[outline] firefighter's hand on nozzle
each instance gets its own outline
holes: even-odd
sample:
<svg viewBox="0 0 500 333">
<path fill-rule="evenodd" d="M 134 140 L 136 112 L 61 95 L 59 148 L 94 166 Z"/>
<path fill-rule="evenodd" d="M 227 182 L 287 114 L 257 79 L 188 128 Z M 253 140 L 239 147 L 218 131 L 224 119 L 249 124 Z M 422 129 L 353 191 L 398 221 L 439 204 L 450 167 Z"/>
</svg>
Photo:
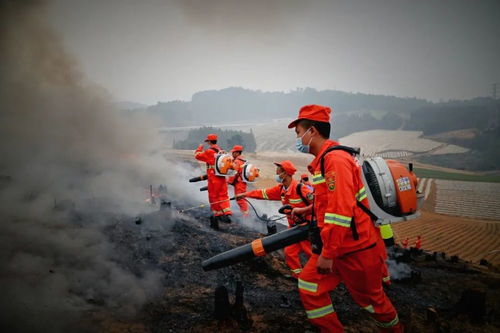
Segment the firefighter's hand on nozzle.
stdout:
<svg viewBox="0 0 500 333">
<path fill-rule="evenodd" d="M 291 215 L 292 219 L 298 216 L 303 216 L 310 212 L 310 206 L 306 207 L 296 207 L 291 210 Z"/>
<path fill-rule="evenodd" d="M 321 255 L 320 255 L 317 260 L 317 265 L 316 263 L 317 271 L 320 274 L 328 274 L 332 272 L 333 260 L 334 259 L 329 259 L 325 258 Z"/>
</svg>

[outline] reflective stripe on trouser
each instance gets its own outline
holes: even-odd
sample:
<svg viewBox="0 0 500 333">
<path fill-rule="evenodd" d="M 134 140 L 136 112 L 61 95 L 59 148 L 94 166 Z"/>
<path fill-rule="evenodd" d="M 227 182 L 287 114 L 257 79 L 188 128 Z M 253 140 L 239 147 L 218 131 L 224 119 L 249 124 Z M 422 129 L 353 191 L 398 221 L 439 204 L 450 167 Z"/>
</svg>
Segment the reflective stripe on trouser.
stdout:
<svg viewBox="0 0 500 333">
<path fill-rule="evenodd" d="M 300 257 L 299 256 L 301 252 L 305 254 L 308 258 L 312 255 L 310 243 L 308 240 L 293 244 L 284 248 L 285 262 L 292 272 L 293 276 L 297 277 L 302 270 L 302 265 L 300 261 Z"/>
<path fill-rule="evenodd" d="M 306 311 L 326 306 L 332 302 L 329 293 L 342 281 L 346 286 L 355 302 L 370 313 L 379 326 L 394 324 L 393 326 L 384 326 L 384 329 L 393 328 L 395 332 L 399 332 L 398 323 L 393 321 L 398 316 L 392 304 L 383 291 L 381 275 L 381 266 L 383 259 L 377 247 L 364 251 L 358 252 L 344 258 L 335 258 L 334 263 L 334 271 L 330 274 L 325 275 L 317 273 L 316 269 L 317 255 L 313 255 L 303 269 L 299 277 L 299 293 Z M 311 323 L 320 328 L 322 332 L 343 332 L 343 328 L 336 315 L 333 313 L 320 318 L 309 319 Z"/>
<path fill-rule="evenodd" d="M 215 216 L 227 215 L 231 215 L 232 213 L 230 208 L 225 208 L 221 210 L 212 210 L 212 211 Z"/>
</svg>

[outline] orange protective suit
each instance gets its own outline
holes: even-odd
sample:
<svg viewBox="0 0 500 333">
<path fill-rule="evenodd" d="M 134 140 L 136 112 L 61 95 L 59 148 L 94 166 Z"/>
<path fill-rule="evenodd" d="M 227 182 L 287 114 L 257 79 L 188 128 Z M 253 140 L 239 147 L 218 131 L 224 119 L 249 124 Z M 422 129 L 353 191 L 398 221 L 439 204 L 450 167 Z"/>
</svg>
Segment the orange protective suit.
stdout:
<svg viewBox="0 0 500 333">
<path fill-rule="evenodd" d="M 332 273 L 326 274 L 319 274 L 316 267 L 318 256 L 314 253 L 299 276 L 298 282 L 299 292 L 309 320 L 323 332 L 343 332 L 343 328 L 334 310 L 329 293 L 341 282 L 347 287 L 355 302 L 370 313 L 382 332 L 401 332 L 401 327 L 396 310 L 385 294 L 382 285 L 382 278 L 384 274 L 384 250 L 379 230 L 375 227 L 369 216 L 356 205 L 357 199 L 369 208 L 368 200 L 362 180 L 360 167 L 349 153 L 340 150 L 332 151 L 324 156 L 325 173 L 321 174 L 320 157 L 327 148 L 339 144 L 328 139 L 308 168 L 313 176 L 312 182 L 314 187 L 314 211 L 321 234 L 323 245 L 321 256 L 333 260 Z"/>
<path fill-rule="evenodd" d="M 235 196 L 238 194 L 245 193 L 247 189 L 247 184 L 243 180 L 241 176 L 242 167 L 246 162 L 241 155 L 234 158 L 234 168 L 236 171 L 236 175 L 228 178 L 227 183 L 234 186 L 234 192 Z M 243 198 L 237 200 L 238 207 L 239 205 L 240 210 L 244 217 L 249 217 L 248 205 L 247 201 Z"/>
<path fill-rule="evenodd" d="M 228 193 L 226 179 L 224 176 L 219 176 L 215 175 L 215 157 L 221 149 L 216 144 L 211 144 L 209 148 L 203 150 L 204 145 L 200 145 L 195 151 L 195 158 L 200 161 L 205 162 L 207 167 L 208 197 L 211 209 L 214 215 L 215 216 L 228 215 L 232 215 Z"/>
<path fill-rule="evenodd" d="M 312 192 L 305 186 L 301 186 L 302 196 L 309 202 L 305 203 L 298 192 L 298 181 L 293 179 L 287 189 L 283 184 L 279 184 L 273 187 L 264 189 L 259 189 L 251 191 L 246 194 L 247 197 L 251 198 L 267 200 L 281 201 L 283 205 L 290 205 L 293 207 L 305 207 L 312 203 L 313 197 Z M 308 258 L 312 255 L 310 242 L 306 240 L 301 242 L 285 247 L 284 251 L 285 255 L 285 262 L 292 272 L 292 276 L 297 277 L 302 270 L 302 265 L 300 261 L 299 255 L 302 251 Z M 288 218 L 289 228 L 294 225 L 294 221 L 289 217 Z"/>
</svg>

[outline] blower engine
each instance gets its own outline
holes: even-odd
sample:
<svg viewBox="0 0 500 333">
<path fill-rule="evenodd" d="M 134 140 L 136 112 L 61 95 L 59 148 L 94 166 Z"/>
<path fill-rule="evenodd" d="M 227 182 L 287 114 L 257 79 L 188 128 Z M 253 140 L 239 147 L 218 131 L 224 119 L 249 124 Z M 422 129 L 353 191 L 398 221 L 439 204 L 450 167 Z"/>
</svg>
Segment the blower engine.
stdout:
<svg viewBox="0 0 500 333">
<path fill-rule="evenodd" d="M 260 170 L 252 164 L 247 163 L 242 166 L 241 176 L 244 182 L 251 183 L 255 182 L 255 181 L 259 176 L 259 174 Z"/>
<path fill-rule="evenodd" d="M 233 167 L 233 158 L 230 154 L 224 153 L 220 153 L 222 154 L 217 154 L 215 158 L 215 174 L 219 176 L 231 176 L 235 174 L 235 171 Z"/>
<path fill-rule="evenodd" d="M 424 196 L 417 192 L 417 178 L 413 171 L 413 166 L 410 162 L 408 168 L 399 162 L 392 160 L 385 160 L 380 157 L 373 157 L 364 159 L 362 166 L 362 174 L 366 192 L 370 205 L 370 210 L 378 219 L 376 224 L 385 224 L 404 221 L 416 218 L 421 215 L 419 211 L 423 203 Z"/>
</svg>

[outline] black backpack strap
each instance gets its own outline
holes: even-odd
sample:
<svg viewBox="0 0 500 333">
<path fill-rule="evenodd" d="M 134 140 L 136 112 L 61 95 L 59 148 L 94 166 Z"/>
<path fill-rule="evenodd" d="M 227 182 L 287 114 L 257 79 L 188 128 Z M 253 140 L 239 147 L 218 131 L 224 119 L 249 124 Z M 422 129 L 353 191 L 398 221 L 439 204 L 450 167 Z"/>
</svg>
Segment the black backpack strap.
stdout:
<svg viewBox="0 0 500 333">
<path fill-rule="evenodd" d="M 297 191 L 302 200 L 306 205 L 306 206 L 310 206 L 308 205 L 310 204 L 308 199 L 303 195 L 302 190 L 302 186 L 303 184 L 299 182 L 297 185 L 296 191 Z"/>
<path fill-rule="evenodd" d="M 367 207 L 362 203 L 360 201 L 356 200 L 357 204 L 357 206 L 361 208 L 368 216 L 369 214 L 369 216 L 373 222 L 376 222 L 379 218 Z"/>
<path fill-rule="evenodd" d="M 333 146 L 326 149 L 324 153 L 321 155 L 320 160 L 321 175 L 324 177 L 325 172 L 324 161 L 325 155 L 326 155 L 332 151 L 336 150 L 340 150 L 345 151 L 349 153 L 353 156 L 357 155 L 361 152 L 359 148 L 354 148 L 346 146 L 338 145 L 337 146 Z"/>
<path fill-rule="evenodd" d="M 351 231 L 353 235 L 353 239 L 355 240 L 359 240 L 359 235 L 357 231 L 356 223 L 355 222 L 353 217 L 350 223 L 350 225 Z"/>
</svg>

